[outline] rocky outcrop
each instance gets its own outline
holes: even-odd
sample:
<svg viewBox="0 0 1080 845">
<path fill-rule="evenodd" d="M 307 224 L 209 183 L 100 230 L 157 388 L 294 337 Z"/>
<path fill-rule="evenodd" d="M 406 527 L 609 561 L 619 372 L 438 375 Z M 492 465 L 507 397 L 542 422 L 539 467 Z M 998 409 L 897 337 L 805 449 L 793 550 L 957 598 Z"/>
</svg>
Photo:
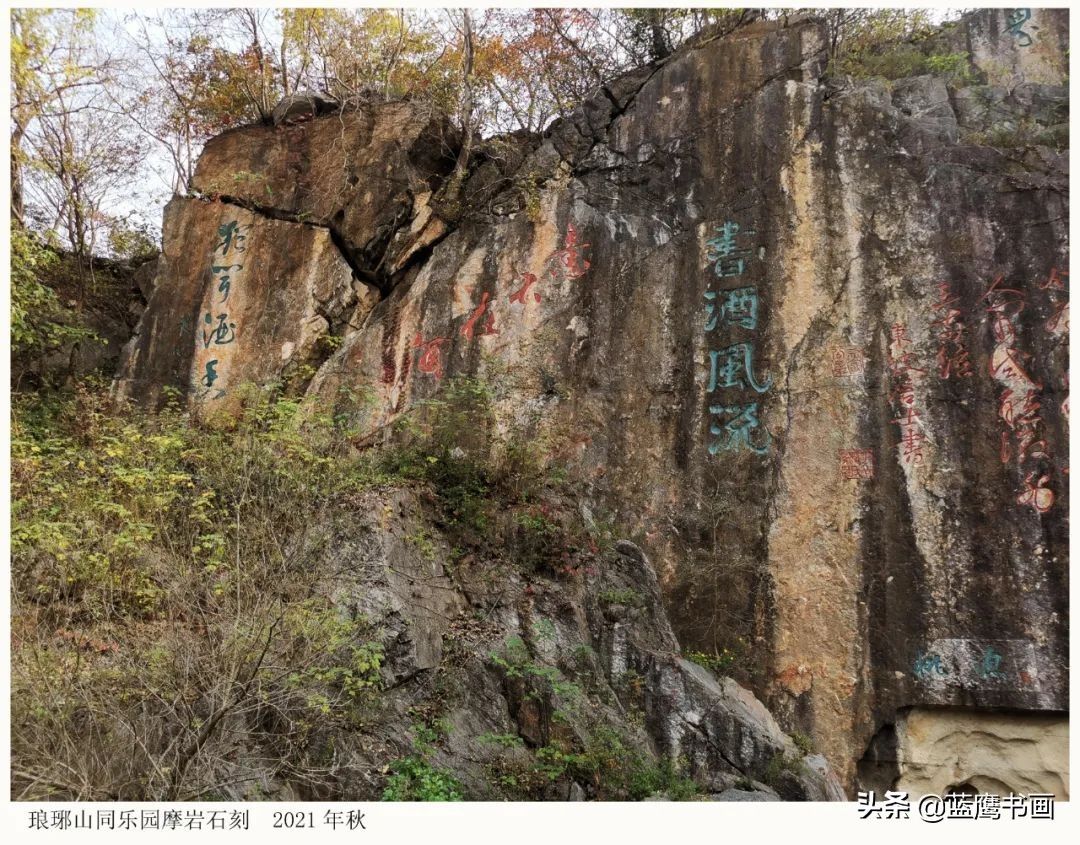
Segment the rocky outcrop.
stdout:
<svg viewBox="0 0 1080 845">
<path fill-rule="evenodd" d="M 619 79 L 537 139 L 516 139 L 501 157 L 477 158 L 464 187 L 468 206 L 451 226 L 440 218 L 431 199 L 449 170 L 447 131 L 413 104 L 390 104 L 286 127 L 247 127 L 209 142 L 194 183 L 205 199 L 178 200 L 169 211 L 163 274 L 117 384 L 121 395 L 152 402 L 166 384 L 181 390 L 200 414 L 229 408 L 236 386 L 273 379 L 321 332 L 336 338 L 306 387 L 311 404 L 330 405 L 371 443 L 458 374 L 492 382 L 502 434 L 550 443 L 550 457 L 585 482 L 585 499 L 636 538 L 655 565 L 667 610 L 684 647 L 744 655 L 735 675 L 762 696 L 784 729 L 806 733 L 851 789 L 867 745 L 903 708 L 950 706 L 1067 711 L 1068 418 L 1067 157 L 1060 149 L 1068 94 L 1054 69 L 1068 28 L 1064 11 L 1033 10 L 1025 40 L 995 10 L 970 17 L 947 37 L 971 45 L 973 86 L 925 76 L 899 81 L 826 79 L 823 30 L 814 20 L 749 26 Z M 605 658 L 642 676 L 658 697 L 642 701 L 653 741 L 710 769 L 754 770 L 783 746 L 771 728 L 748 734 L 740 724 L 768 722 L 749 702 L 737 723 L 738 691 L 661 652 L 620 644 L 614 619 Z M 213 273 L 231 220 L 261 249 L 239 311 L 213 312 Z M 208 356 L 216 338 L 229 338 L 231 358 L 216 357 L 222 387 L 206 392 Z M 325 295 L 341 304 L 325 328 L 297 329 Z M 184 335 L 176 327 L 184 314 L 210 329 Z M 271 295 L 296 319 L 270 316 Z M 1000 132 L 1006 114 L 1016 131 Z"/>
<path fill-rule="evenodd" d="M 303 91 L 284 97 L 273 110 L 271 118 L 273 125 L 297 123 L 312 119 L 320 115 L 332 113 L 339 110 L 340 106 L 337 100 L 328 95 L 317 92 Z"/>
<path fill-rule="evenodd" d="M 275 218 L 327 227 L 359 278 L 387 293 L 410 257 L 438 240 L 447 231 L 428 206 L 432 193 L 453 168 L 459 140 L 449 122 L 417 102 L 382 103 L 294 125 L 280 126 L 253 125 L 231 130 L 207 142 L 192 179 L 192 190 L 204 196 L 226 200 Z"/>
<path fill-rule="evenodd" d="M 61 385 L 90 376 L 107 379 L 113 376 L 120 363 L 123 349 L 132 336 L 145 308 L 148 297 L 147 287 L 156 274 L 156 259 L 143 257 L 122 261 L 96 257 L 88 264 L 70 254 L 56 251 L 52 262 L 42 272 L 41 281 L 57 293 L 57 308 L 49 317 L 61 328 L 56 337 L 50 338 L 44 350 L 24 349 L 14 352 L 11 362 L 12 387 L 16 390 L 34 389 L 44 384 Z"/>
<path fill-rule="evenodd" d="M 835 776 L 803 757 L 761 703 L 735 683 L 679 658 L 679 647 L 666 619 L 654 573 L 641 550 L 623 540 L 582 578 L 549 577 L 529 571 L 519 560 L 501 564 L 472 557 L 448 569 L 449 543 L 414 492 L 396 489 L 358 501 L 353 516 L 330 526 L 314 526 L 298 548 L 316 572 L 325 573 L 318 588 L 346 618 L 366 620 L 385 652 L 381 692 L 365 710 L 357 731 L 320 731 L 311 743 L 334 749 L 332 797 L 353 800 L 380 794 L 389 763 L 422 752 L 428 765 L 452 774 L 471 799 L 542 797 L 558 800 L 596 797 L 606 784 L 587 780 L 589 765 L 660 766 L 666 762 L 698 783 L 702 797 L 733 800 L 723 794 L 738 785 L 757 801 L 781 795 L 800 800 L 834 800 L 843 795 Z M 266 774 L 267 748 L 253 747 L 211 777 L 247 785 L 231 797 L 252 797 L 252 790 L 283 800 L 314 797 L 284 775 Z M 570 759 L 575 748 L 590 762 L 545 768 L 543 751 L 557 747 Z M 611 778 L 626 777 L 630 771 L 606 773 Z"/>
<path fill-rule="evenodd" d="M 326 228 L 267 218 L 240 206 L 192 198 L 174 198 L 166 209 L 163 230 L 164 250 L 147 313 L 127 347 L 126 362 L 132 377 L 118 381 L 115 392 L 119 400 L 159 401 L 163 387 L 180 383 L 193 386 L 200 401 L 235 409 L 241 398 L 237 388 L 245 383 L 264 384 L 269 380 L 309 379 L 316 365 L 330 353 L 332 338 L 361 325 L 377 298 L 368 286 L 356 280 Z M 257 355 L 251 355 L 250 338 L 273 339 L 273 347 L 263 346 Z M 209 250 L 191 249 L 193 243 L 212 244 Z"/>
</svg>

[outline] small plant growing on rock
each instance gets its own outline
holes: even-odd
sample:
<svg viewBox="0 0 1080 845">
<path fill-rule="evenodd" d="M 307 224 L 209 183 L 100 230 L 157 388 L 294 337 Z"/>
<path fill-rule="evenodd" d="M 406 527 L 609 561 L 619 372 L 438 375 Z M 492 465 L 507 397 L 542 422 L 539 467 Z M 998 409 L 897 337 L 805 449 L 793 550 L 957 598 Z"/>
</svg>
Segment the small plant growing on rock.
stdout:
<svg viewBox="0 0 1080 845">
<path fill-rule="evenodd" d="M 772 757 L 767 765 L 762 777 L 763 781 L 768 785 L 774 788 L 778 786 L 785 772 L 790 772 L 797 775 L 802 771 L 801 758 L 795 756 L 789 757 L 780 752 Z"/>
<path fill-rule="evenodd" d="M 389 765 L 393 772 L 382 795 L 382 801 L 458 801 L 463 799 L 464 793 L 462 785 L 451 773 L 435 767 L 425 759 L 413 756 L 397 759 Z"/>
<path fill-rule="evenodd" d="M 793 732 L 791 737 L 796 747 L 803 756 L 813 753 L 813 742 L 810 736 L 801 732 Z"/>
<path fill-rule="evenodd" d="M 604 591 L 598 594 L 598 598 L 601 603 L 609 605 L 620 605 L 633 608 L 641 608 L 645 606 L 645 598 L 640 592 L 630 589 L 613 590 Z"/>
<path fill-rule="evenodd" d="M 684 656 L 689 660 L 718 675 L 725 675 L 736 662 L 736 654 L 727 648 L 723 648 L 720 652 L 709 653 L 698 651 L 687 652 Z"/>
</svg>

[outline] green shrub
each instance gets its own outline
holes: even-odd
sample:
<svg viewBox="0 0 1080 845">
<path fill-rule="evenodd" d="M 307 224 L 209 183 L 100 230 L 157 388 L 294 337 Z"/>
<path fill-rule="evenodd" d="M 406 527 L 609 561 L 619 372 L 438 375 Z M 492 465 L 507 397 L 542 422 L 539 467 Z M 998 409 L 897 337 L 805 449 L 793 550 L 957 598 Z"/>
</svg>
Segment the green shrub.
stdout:
<svg viewBox="0 0 1080 845">
<path fill-rule="evenodd" d="M 738 659 L 737 653 L 726 648 L 722 648 L 720 652 L 709 653 L 697 651 L 687 652 L 684 656 L 689 660 L 718 675 L 726 675 L 736 663 Z"/>
<path fill-rule="evenodd" d="M 576 573 L 600 551 L 575 513 L 556 504 L 559 494 L 544 479 L 534 447 L 510 445 L 503 458 L 489 463 L 482 433 L 490 420 L 491 388 L 474 380 L 462 380 L 403 427 L 392 446 L 364 452 L 351 447 L 349 402 L 364 403 L 364 395 L 341 397 L 332 410 L 312 409 L 274 389 L 241 388 L 238 416 L 209 425 L 191 418 L 174 393 L 159 413 L 109 409 L 106 384 L 86 381 L 69 390 L 13 398 L 11 439 L 12 723 L 13 794 L 23 798 L 194 800 L 216 792 L 215 760 L 241 741 L 255 753 L 287 760 L 290 780 L 322 795 L 338 781 L 333 732 L 363 724 L 380 696 L 383 645 L 371 622 L 333 603 L 321 568 L 313 565 L 333 537 L 333 525 L 350 516 L 370 489 L 409 484 L 429 493 L 456 559 L 502 559 L 518 544 L 532 555 L 532 565 Z M 582 699 L 581 688 L 553 667 L 535 663 L 520 639 L 492 658 L 507 674 L 527 679 L 533 694 L 559 696 L 564 707 Z M 428 559 L 438 558 L 440 546 L 421 528 L 408 539 Z M 406 766 L 395 783 L 402 789 L 425 789 L 414 777 L 423 771 Z M 540 621 L 535 634 L 550 638 L 554 629 Z M 431 744 L 418 733 L 417 755 Z"/>
<path fill-rule="evenodd" d="M 460 783 L 448 772 L 434 767 L 425 759 L 418 757 L 399 758 L 391 764 L 392 774 L 382 796 L 382 801 L 458 801 L 463 799 L 463 789 Z"/>
<path fill-rule="evenodd" d="M 622 605 L 627 607 L 638 608 L 644 607 L 645 603 L 645 598 L 642 593 L 631 589 L 621 589 L 619 590 L 609 590 L 603 591 L 598 594 L 598 598 L 601 603 L 609 605 Z"/>
<path fill-rule="evenodd" d="M 251 395 L 231 430 L 199 426 L 173 403 L 158 414 L 106 412 L 103 387 L 88 382 L 66 393 L 15 396 L 12 408 L 12 626 L 12 759 L 18 773 L 13 793 L 29 798 L 172 800 L 202 796 L 217 778 L 210 762 L 234 741 L 230 732 L 246 724 L 245 741 L 289 761 L 291 778 L 323 784 L 333 771 L 326 757 L 326 731 L 354 724 L 380 689 L 381 641 L 364 618 L 344 615 L 317 586 L 322 576 L 309 558 L 319 550 L 309 526 L 328 524 L 355 495 L 383 478 L 366 458 L 347 454 L 329 419 L 317 415 L 301 424 L 297 404 Z"/>
<path fill-rule="evenodd" d="M 933 54 L 926 57 L 926 68 L 931 73 L 946 77 L 953 85 L 963 85 L 974 81 L 968 52 L 960 52 L 948 54 Z"/>
<path fill-rule="evenodd" d="M 771 758 L 762 777 L 763 782 L 774 788 L 778 786 L 785 771 L 797 774 L 803 769 L 800 757 L 788 757 L 781 753 L 777 753 Z"/>
<path fill-rule="evenodd" d="M 499 734 L 485 733 L 477 737 L 477 741 L 481 743 L 497 745 L 504 748 L 519 748 L 524 746 L 524 742 L 522 738 L 516 734 Z"/>
<path fill-rule="evenodd" d="M 810 736 L 801 732 L 793 732 L 791 737 L 796 747 L 803 756 L 813 753 L 813 742 Z"/>
<path fill-rule="evenodd" d="M 590 783 L 600 799 L 641 800 L 659 792 L 665 793 L 673 800 L 686 800 L 697 795 L 700 789 L 693 780 L 680 774 L 670 760 L 655 762 L 629 746 L 618 732 L 606 725 L 597 728 L 589 735 L 581 752 L 571 757 L 569 763 L 570 772 L 577 780 Z"/>
<path fill-rule="evenodd" d="M 73 312 L 62 306 L 54 288 L 45 283 L 48 276 L 56 270 L 60 262 L 57 253 L 43 245 L 27 230 L 13 222 L 11 226 L 11 265 L 10 270 L 11 290 L 10 331 L 12 355 L 16 357 L 33 354 L 41 355 L 69 343 L 94 336 L 92 332 L 79 326 Z"/>
</svg>

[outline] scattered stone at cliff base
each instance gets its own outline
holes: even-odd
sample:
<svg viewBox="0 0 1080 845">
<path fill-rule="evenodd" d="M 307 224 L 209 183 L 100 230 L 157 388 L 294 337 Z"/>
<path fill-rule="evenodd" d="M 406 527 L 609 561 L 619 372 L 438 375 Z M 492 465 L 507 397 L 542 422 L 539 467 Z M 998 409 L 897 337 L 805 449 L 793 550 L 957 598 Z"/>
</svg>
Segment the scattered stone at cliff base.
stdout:
<svg viewBox="0 0 1080 845">
<path fill-rule="evenodd" d="M 180 389 L 199 414 L 227 407 L 242 380 L 273 381 L 301 362 L 315 370 L 306 391 L 311 403 L 331 403 L 369 438 L 464 374 L 496 381 L 498 427 L 543 443 L 588 487 L 582 506 L 610 514 L 626 536 L 642 537 L 678 641 L 688 649 L 742 655 L 732 670 L 768 706 L 778 727 L 803 734 L 851 792 L 873 738 L 915 706 L 935 717 L 954 707 L 1008 712 L 1018 722 L 1068 710 L 1068 171 L 1059 128 L 1067 123 L 1067 11 L 1035 8 L 1018 27 L 998 9 L 975 12 L 942 37 L 945 53 L 972 52 L 971 86 L 927 76 L 898 81 L 827 79 L 823 28 L 812 21 L 753 25 L 626 76 L 524 148 L 516 172 L 477 168 L 462 192 L 477 201 L 451 226 L 440 217 L 434 199 L 452 166 L 453 134 L 445 121 L 406 102 L 296 124 L 239 128 L 209 141 L 194 178 L 196 191 L 227 203 L 170 206 L 159 283 L 119 375 L 118 394 L 153 405 L 166 385 Z M 657 704 L 657 733 L 707 761 L 719 742 L 737 741 L 741 764 L 760 761 L 776 732 L 760 727 L 743 736 L 724 718 L 687 727 Z M 655 684 L 699 714 L 698 697 L 718 696 L 738 709 L 737 695 L 674 661 L 636 652 L 611 633 L 613 656 L 638 663 Z M 235 218 L 252 240 L 236 296 L 244 313 L 211 309 L 222 226 Z M 202 334 L 207 313 L 210 340 L 231 348 L 211 360 Z M 341 399 L 352 392 L 371 399 L 351 407 Z M 312 352 L 329 335 L 327 355 Z"/>
</svg>

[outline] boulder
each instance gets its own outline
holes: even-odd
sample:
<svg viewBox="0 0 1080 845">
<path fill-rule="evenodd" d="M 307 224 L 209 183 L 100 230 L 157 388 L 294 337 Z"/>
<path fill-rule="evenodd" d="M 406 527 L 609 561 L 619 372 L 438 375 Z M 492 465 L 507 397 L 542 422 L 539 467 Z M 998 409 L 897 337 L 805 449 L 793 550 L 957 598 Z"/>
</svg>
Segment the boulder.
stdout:
<svg viewBox="0 0 1080 845">
<path fill-rule="evenodd" d="M 458 142 L 451 122 L 421 103 L 403 102 L 377 103 L 358 111 L 346 111 L 293 125 L 253 125 L 231 130 L 207 141 L 192 179 L 192 189 L 204 196 L 220 198 L 271 217 L 330 228 L 355 271 L 367 282 L 388 290 L 408 258 L 446 233 L 442 223 L 434 215 L 429 201 L 454 165 Z"/>
<path fill-rule="evenodd" d="M 333 111 L 340 107 L 338 101 L 329 95 L 311 91 L 303 91 L 284 96 L 274 108 L 272 114 L 272 121 L 274 126 L 302 122 Z"/>
</svg>

